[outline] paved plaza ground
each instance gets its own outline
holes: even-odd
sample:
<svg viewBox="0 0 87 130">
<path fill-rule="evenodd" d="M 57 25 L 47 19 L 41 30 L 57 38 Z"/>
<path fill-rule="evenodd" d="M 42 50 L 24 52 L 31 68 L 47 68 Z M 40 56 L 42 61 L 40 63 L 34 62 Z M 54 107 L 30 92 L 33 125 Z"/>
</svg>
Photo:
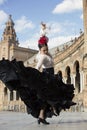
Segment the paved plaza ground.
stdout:
<svg viewBox="0 0 87 130">
<path fill-rule="evenodd" d="M 50 125 L 44 125 L 42 124 L 38 125 L 37 123 L 37 119 L 33 118 L 32 116 L 27 114 L 27 113 L 11 112 L 10 111 L 6 112 L 7 111 L 4 111 L 0 112 L 0 130 L 87 130 L 87 113 L 85 112 L 62 112 L 61 111 L 60 116 L 57 117 L 53 116 L 53 118 L 49 118 L 46 120 L 50 122 Z"/>
</svg>

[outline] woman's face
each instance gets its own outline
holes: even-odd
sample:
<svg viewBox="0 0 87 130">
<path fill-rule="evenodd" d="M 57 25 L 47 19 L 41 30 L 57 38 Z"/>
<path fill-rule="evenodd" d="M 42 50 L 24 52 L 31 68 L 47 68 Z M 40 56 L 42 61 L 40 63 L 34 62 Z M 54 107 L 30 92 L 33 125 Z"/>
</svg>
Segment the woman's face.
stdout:
<svg viewBox="0 0 87 130">
<path fill-rule="evenodd" d="M 43 46 L 40 50 L 40 53 L 43 54 L 47 54 L 48 52 L 48 47 L 47 46 Z"/>
</svg>

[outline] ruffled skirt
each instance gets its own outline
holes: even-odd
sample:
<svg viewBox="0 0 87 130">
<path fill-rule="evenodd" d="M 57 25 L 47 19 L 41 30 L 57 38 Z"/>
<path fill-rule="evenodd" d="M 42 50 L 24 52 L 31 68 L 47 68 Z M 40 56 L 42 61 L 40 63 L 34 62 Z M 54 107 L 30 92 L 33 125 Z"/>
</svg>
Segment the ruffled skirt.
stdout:
<svg viewBox="0 0 87 130">
<path fill-rule="evenodd" d="M 30 67 L 26 67 L 24 66 L 22 61 L 17 61 L 15 60 L 11 61 L 3 59 L 3 60 L 0 61 L 0 80 L 5 84 L 8 89 L 12 91 L 13 90 L 18 91 L 21 99 L 25 104 L 27 107 L 27 112 L 33 116 L 33 117 L 38 118 L 40 110 L 45 107 L 45 117 L 51 117 L 54 115 L 52 107 L 53 109 L 54 107 L 58 115 L 61 111 L 62 110 L 69 109 L 71 106 L 77 104 L 72 101 L 74 96 L 74 88 L 73 84 L 64 84 L 60 76 L 58 75 L 51 75 L 47 73 L 42 73 L 37 70 L 34 68 Z"/>
</svg>

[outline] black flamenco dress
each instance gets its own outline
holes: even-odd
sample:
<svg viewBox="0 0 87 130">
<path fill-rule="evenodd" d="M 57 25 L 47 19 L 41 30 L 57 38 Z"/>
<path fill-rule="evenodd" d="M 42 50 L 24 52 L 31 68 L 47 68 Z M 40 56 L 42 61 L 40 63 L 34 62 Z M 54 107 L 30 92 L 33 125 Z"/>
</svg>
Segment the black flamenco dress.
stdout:
<svg viewBox="0 0 87 130">
<path fill-rule="evenodd" d="M 27 112 L 33 116 L 33 117 L 38 118 L 40 110 L 45 106 L 45 117 L 52 117 L 53 115 L 52 109 L 50 108 L 54 107 L 56 110 L 56 111 L 58 115 L 61 111 L 62 110 L 69 109 L 71 106 L 77 104 L 73 102 L 72 102 L 74 95 L 74 86 L 71 84 L 65 84 L 59 76 L 60 75 L 52 75 L 48 73 L 44 72 L 40 73 L 37 69 L 30 67 L 26 67 L 24 66 L 22 61 L 16 61 L 15 59 L 11 61 L 3 59 L 3 60 L 0 61 L 0 79 L 6 86 L 10 91 L 14 90 L 18 92 L 22 101 L 24 102 L 27 107 Z"/>
</svg>

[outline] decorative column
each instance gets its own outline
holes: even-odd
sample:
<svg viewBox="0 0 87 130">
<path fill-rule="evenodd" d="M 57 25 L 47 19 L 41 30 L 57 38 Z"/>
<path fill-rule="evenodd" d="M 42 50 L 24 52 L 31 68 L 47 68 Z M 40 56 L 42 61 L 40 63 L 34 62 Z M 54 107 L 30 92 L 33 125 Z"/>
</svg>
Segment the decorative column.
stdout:
<svg viewBox="0 0 87 130">
<path fill-rule="evenodd" d="M 13 91 L 13 100 L 16 101 L 16 91 Z"/>
<path fill-rule="evenodd" d="M 71 76 L 71 84 L 73 84 L 75 88 L 75 76 L 74 72 Z"/>
<path fill-rule="evenodd" d="M 4 85 L 0 80 L 0 110 L 4 109 L 3 108 L 3 103 L 4 97 L 3 99 L 4 93 L 3 91 Z"/>
<path fill-rule="evenodd" d="M 63 78 L 63 82 L 66 83 L 67 79 L 67 77 L 65 75 Z"/>
<path fill-rule="evenodd" d="M 8 89 L 8 102 L 10 102 L 10 91 Z"/>
<path fill-rule="evenodd" d="M 82 70 L 80 73 L 80 90 L 81 94 L 84 88 L 84 81 L 83 83 L 84 79 L 84 74 Z"/>
</svg>

